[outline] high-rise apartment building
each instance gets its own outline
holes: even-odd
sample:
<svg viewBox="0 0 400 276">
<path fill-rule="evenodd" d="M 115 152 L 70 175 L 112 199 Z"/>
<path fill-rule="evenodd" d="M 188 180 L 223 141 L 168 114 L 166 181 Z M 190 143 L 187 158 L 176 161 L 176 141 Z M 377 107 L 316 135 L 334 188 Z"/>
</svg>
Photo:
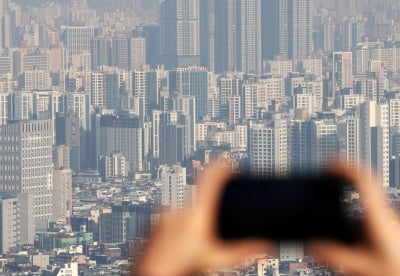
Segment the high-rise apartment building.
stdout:
<svg viewBox="0 0 400 276">
<path fill-rule="evenodd" d="M 288 54 L 289 58 L 294 59 L 298 59 L 307 57 L 312 54 L 314 45 L 313 40 L 313 29 L 312 0 L 287 0 L 288 16 Z"/>
<path fill-rule="evenodd" d="M 112 65 L 121 69 L 126 70 L 130 70 L 129 55 L 130 57 L 130 40 L 126 37 L 116 37 L 112 39 L 112 47 L 111 45 L 112 51 L 111 50 L 112 56 Z"/>
<path fill-rule="evenodd" d="M 130 53 L 129 57 L 130 63 L 130 70 L 134 71 L 135 70 L 142 70 L 143 66 L 147 64 L 146 59 L 146 39 L 141 37 L 134 37 L 130 39 Z"/>
<path fill-rule="evenodd" d="M 248 73 L 261 73 L 262 69 L 262 53 L 261 6 L 261 0 L 223 0 L 215 2 L 215 71 L 221 73 L 229 71 L 242 71 Z"/>
<path fill-rule="evenodd" d="M 158 65 L 160 65 L 161 64 L 160 59 L 160 26 L 139 26 L 141 27 L 137 27 L 134 31 L 134 36 L 137 37 L 141 37 L 145 39 L 145 43 L 146 49 L 145 48 L 146 60 L 146 64 L 148 64 L 149 65 L 151 69 L 156 69 Z"/>
<path fill-rule="evenodd" d="M 97 37 L 99 38 L 94 38 L 91 42 L 91 58 L 92 70 L 97 70 L 98 67 L 103 65 L 110 66 L 112 63 L 111 43 L 111 39 L 104 37 Z"/>
<path fill-rule="evenodd" d="M 239 46 L 238 44 L 240 58 L 238 59 L 239 64 L 238 69 L 247 73 L 255 73 L 260 74 L 262 71 L 262 44 L 261 21 L 261 0 L 239 0 L 238 12 L 239 16 L 238 20 L 239 24 L 238 27 L 238 38 Z"/>
<path fill-rule="evenodd" d="M 333 162 L 337 153 L 339 148 L 338 131 L 336 123 L 333 121 L 328 119 L 326 120 L 313 120 L 311 124 L 311 162 L 312 168 L 319 169 L 323 168 Z"/>
<path fill-rule="evenodd" d="M 390 160 L 389 151 L 389 142 L 390 138 L 389 131 L 389 104 L 378 103 L 374 101 L 369 101 L 359 106 L 358 115 L 360 119 L 360 131 L 359 135 L 360 139 L 360 161 L 362 161 L 369 170 L 369 172 L 376 170 L 379 181 L 385 187 L 389 187 L 389 164 Z"/>
<path fill-rule="evenodd" d="M 215 71 L 218 73 L 239 71 L 237 59 L 238 57 L 238 11 L 237 0 L 216 0 L 215 5 L 215 12 L 216 16 L 215 25 Z"/>
<path fill-rule="evenodd" d="M 31 121 L 21 121 L 13 123 L 0 127 L 0 157 L 0 187 L 1 191 L 16 195 L 20 193 L 25 193 L 32 194 L 34 198 L 33 207 L 33 217 L 35 221 L 35 226 L 37 230 L 46 230 L 48 225 L 47 223 L 53 219 L 53 172 L 54 168 L 52 155 L 54 135 L 53 128 L 53 120 L 33 120 Z"/>
<path fill-rule="evenodd" d="M 332 75 L 333 79 L 333 91 L 334 93 L 343 89 L 349 88 L 353 88 L 353 66 L 352 52 L 335 52 L 333 55 L 333 71 Z"/>
<path fill-rule="evenodd" d="M 187 177 L 186 172 L 186 168 L 179 165 L 174 165 L 170 167 L 166 166 L 161 166 L 159 169 L 159 175 L 162 185 L 162 206 L 169 207 L 171 211 L 176 212 L 183 212 L 184 208 L 185 200 L 185 195 L 186 179 Z"/>
<path fill-rule="evenodd" d="M 161 2 L 160 13 L 160 56 L 162 63 L 168 68 L 173 68 L 199 65 L 200 49 L 199 0 L 165 0 Z"/>
<path fill-rule="evenodd" d="M 295 120 L 290 123 L 290 140 L 289 138 L 290 146 L 290 163 L 291 171 L 295 173 L 307 173 L 311 166 L 311 121 L 307 120 Z"/>
<path fill-rule="evenodd" d="M 19 212 L 18 199 L 6 193 L 0 193 L 0 212 L 1 216 L 0 223 L 1 230 L 0 241 L 0 250 L 3 255 L 12 247 L 16 246 L 20 242 L 18 233 L 20 225 L 19 217 Z"/>
<path fill-rule="evenodd" d="M 248 149 L 251 173 L 257 176 L 285 176 L 289 171 L 289 164 L 288 159 L 289 155 L 288 126 L 288 119 L 280 118 L 279 114 L 271 120 L 265 121 L 249 121 Z"/>
<path fill-rule="evenodd" d="M 200 0 L 199 4 L 200 12 L 200 66 L 205 67 L 210 71 L 213 72 L 215 71 L 215 54 L 216 50 L 215 45 L 215 30 L 216 18 L 217 16 L 215 6 L 218 1 L 214 0 Z"/>
<path fill-rule="evenodd" d="M 312 0 L 265 0 L 263 3 L 263 20 L 262 25 L 264 37 L 263 40 L 263 57 L 266 58 L 273 59 L 276 55 L 281 54 L 289 58 L 294 60 L 308 57 L 313 51 L 314 46 L 313 39 L 313 29 Z"/>
</svg>

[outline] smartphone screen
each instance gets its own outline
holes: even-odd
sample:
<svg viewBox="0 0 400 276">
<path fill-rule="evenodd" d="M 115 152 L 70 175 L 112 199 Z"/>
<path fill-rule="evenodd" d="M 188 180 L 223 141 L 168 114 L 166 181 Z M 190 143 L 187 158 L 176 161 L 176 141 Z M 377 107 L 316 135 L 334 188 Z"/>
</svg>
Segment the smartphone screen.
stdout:
<svg viewBox="0 0 400 276">
<path fill-rule="evenodd" d="M 358 241 L 360 234 L 360 219 L 351 215 L 344 201 L 344 194 L 346 190 L 350 190 L 352 186 L 347 180 L 330 174 L 306 176 L 294 176 L 282 179 L 264 179 L 241 175 L 235 176 L 228 184 L 221 200 L 219 215 L 219 233 L 222 238 L 228 240 L 244 238 L 262 238 L 279 241 L 286 240 L 290 241 L 299 240 L 306 240 L 319 238 L 339 240 L 351 243 Z"/>
</svg>

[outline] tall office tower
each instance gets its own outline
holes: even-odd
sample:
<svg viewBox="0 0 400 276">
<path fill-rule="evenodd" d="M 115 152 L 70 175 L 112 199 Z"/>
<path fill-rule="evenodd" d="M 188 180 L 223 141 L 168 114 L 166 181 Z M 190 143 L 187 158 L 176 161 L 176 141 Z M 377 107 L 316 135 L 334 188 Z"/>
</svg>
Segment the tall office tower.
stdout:
<svg viewBox="0 0 400 276">
<path fill-rule="evenodd" d="M 68 51 L 68 63 L 72 63 L 73 56 L 82 54 L 91 51 L 91 43 L 95 35 L 95 30 L 93 27 L 79 26 L 68 26 L 64 28 L 65 32 L 64 33 L 64 42 Z"/>
<path fill-rule="evenodd" d="M 358 116 L 360 119 L 360 160 L 366 165 L 370 172 L 375 169 L 380 183 L 385 187 L 389 187 L 389 141 L 390 137 L 389 132 L 389 108 L 388 104 L 380 104 L 374 101 L 368 101 L 368 102 L 361 104 L 358 112 Z"/>
<path fill-rule="evenodd" d="M 53 175 L 53 218 L 55 221 L 59 219 L 65 219 L 67 223 L 65 224 L 69 225 L 69 220 L 71 216 L 72 208 L 72 170 L 68 167 L 55 167 Z"/>
<path fill-rule="evenodd" d="M 332 75 L 333 91 L 335 93 L 347 88 L 353 88 L 353 71 L 352 64 L 353 66 L 352 52 L 335 52 L 333 55 L 333 71 Z"/>
<path fill-rule="evenodd" d="M 162 63 L 169 69 L 180 67 L 193 66 L 199 65 L 200 49 L 200 37 L 199 14 L 199 0 L 165 0 L 161 3 L 160 12 L 160 56 Z"/>
<path fill-rule="evenodd" d="M 101 117 L 100 122 L 100 147 L 98 151 L 97 157 L 104 155 L 109 156 L 114 153 L 121 153 L 128 158 L 131 173 L 139 172 L 143 170 L 142 137 L 142 128 L 140 128 L 138 118 L 106 115 Z"/>
<path fill-rule="evenodd" d="M 188 144 L 188 124 L 187 122 L 188 118 L 180 112 L 170 111 L 172 112 L 166 112 L 162 115 L 160 119 L 159 134 L 159 152 L 160 164 L 162 165 L 166 164 L 172 166 L 172 165 L 182 163 L 187 157 L 190 153 L 190 148 Z"/>
<path fill-rule="evenodd" d="M 233 72 L 239 70 L 237 61 L 239 52 L 238 51 L 238 13 L 237 0 L 216 0 L 215 5 L 215 12 L 216 16 L 215 21 L 216 26 L 215 35 L 215 73 Z"/>
<path fill-rule="evenodd" d="M 205 67 L 210 71 L 213 72 L 215 71 L 215 38 L 215 31 L 216 17 L 218 16 L 215 11 L 216 0 L 200 0 L 199 5 L 200 3 L 200 66 Z"/>
<path fill-rule="evenodd" d="M 311 162 L 312 168 L 319 169 L 323 168 L 333 162 L 337 153 L 339 148 L 338 137 L 338 133 L 337 126 L 335 122 L 330 120 L 313 120 L 311 124 Z"/>
<path fill-rule="evenodd" d="M 184 96 L 191 96 L 195 97 L 196 103 L 196 120 L 200 120 L 208 114 L 208 108 L 209 80 L 209 74 L 206 68 L 200 67 L 191 67 L 187 68 L 178 68 L 169 72 L 169 92 L 180 92 Z"/>
<path fill-rule="evenodd" d="M 307 173 L 311 167 L 311 121 L 305 120 L 295 120 L 290 123 L 290 154 L 289 158 L 291 171 L 295 173 Z"/>
<path fill-rule="evenodd" d="M 1 144 L 0 151 L 2 158 L 0 161 L 0 190 L 15 195 L 22 193 L 29 193 L 34 195 L 33 215 L 36 230 L 42 230 L 46 231 L 49 221 L 53 219 L 53 198 L 52 196 L 53 184 L 52 180 L 54 167 L 52 158 L 53 136 L 53 120 L 36 120 L 34 121 L 21 121 L 13 123 L 0 127 Z"/>
<path fill-rule="evenodd" d="M 238 15 L 239 13 L 238 29 L 239 53 L 240 57 L 238 60 L 239 64 L 238 69 L 244 72 L 260 74 L 262 71 L 262 48 L 261 25 L 261 0 L 239 0 Z"/>
<path fill-rule="evenodd" d="M 249 123 L 248 148 L 251 172 L 257 176 L 285 176 L 289 171 L 289 164 L 288 155 L 289 151 L 288 136 L 288 120 L 281 118 L 282 114 L 277 114 L 271 120 L 263 121 L 250 121 Z"/>
<path fill-rule="evenodd" d="M 145 38 L 138 37 L 134 37 L 130 39 L 130 53 L 129 57 L 130 65 L 130 70 L 134 71 L 135 70 L 140 70 L 144 67 L 143 66 L 147 64 L 146 59 L 146 42 Z"/>
<path fill-rule="evenodd" d="M 129 39 L 125 37 L 114 37 L 112 40 L 112 65 L 121 69 L 126 70 L 130 70 L 129 58 L 130 54 Z"/>
<path fill-rule="evenodd" d="M 308 56 L 313 53 L 313 25 L 312 4 L 312 0 L 287 0 L 288 8 L 288 54 L 289 58 L 294 59 L 304 58 Z"/>
<path fill-rule="evenodd" d="M 169 207 L 171 212 L 176 212 L 180 213 L 184 212 L 185 198 L 186 177 L 187 178 L 186 172 L 186 168 L 179 165 L 174 165 L 170 167 L 164 165 L 159 167 L 159 177 L 161 181 L 162 185 L 162 206 Z"/>
<path fill-rule="evenodd" d="M 111 66 L 112 62 L 111 44 L 111 40 L 109 38 L 101 37 L 97 37 L 99 38 L 94 38 L 91 43 L 91 56 L 92 70 L 97 70 L 99 66 L 104 66 L 102 65 Z"/>
</svg>

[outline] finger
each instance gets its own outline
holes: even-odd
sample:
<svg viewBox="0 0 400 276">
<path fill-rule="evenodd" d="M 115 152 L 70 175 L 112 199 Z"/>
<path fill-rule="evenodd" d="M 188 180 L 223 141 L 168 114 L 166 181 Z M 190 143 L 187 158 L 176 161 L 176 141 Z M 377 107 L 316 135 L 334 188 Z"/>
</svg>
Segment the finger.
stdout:
<svg viewBox="0 0 400 276">
<path fill-rule="evenodd" d="M 376 176 L 374 172 L 364 166 L 360 164 L 358 170 L 353 169 L 348 167 L 345 161 L 338 159 L 332 165 L 330 169 L 331 172 L 339 176 L 341 176 L 351 181 L 362 196 L 369 199 L 362 203 L 367 206 L 370 205 L 375 205 L 376 202 L 381 202 L 384 197 L 384 192 L 381 185 L 379 184 Z"/>
<path fill-rule="evenodd" d="M 353 170 L 348 168 L 344 162 L 338 160 L 330 170 L 335 174 L 350 180 L 356 187 L 360 194 L 360 200 L 363 207 L 366 226 L 373 239 L 380 244 L 385 243 L 392 243 L 392 236 L 399 236 L 394 232 L 396 228 L 392 227 L 388 227 L 387 225 L 399 220 L 393 208 L 389 206 L 389 201 L 384 194 L 383 187 L 378 183 L 374 172 L 368 173 L 368 171 L 365 167 L 361 165 L 358 171 Z"/>
<path fill-rule="evenodd" d="M 218 207 L 220 197 L 228 181 L 231 176 L 231 173 L 227 166 L 221 163 L 217 163 L 212 165 L 206 169 L 199 179 L 199 195 L 198 202 L 204 212 L 208 215 L 215 213 Z"/>
<path fill-rule="evenodd" d="M 309 248 L 313 256 L 319 260 L 327 262 L 329 266 L 342 270 L 347 273 L 358 275 L 366 275 L 364 276 L 373 275 L 380 275 L 381 269 L 378 265 L 376 258 L 367 251 L 361 248 L 352 248 L 338 243 L 330 242 L 320 241 L 309 244 Z"/>
</svg>

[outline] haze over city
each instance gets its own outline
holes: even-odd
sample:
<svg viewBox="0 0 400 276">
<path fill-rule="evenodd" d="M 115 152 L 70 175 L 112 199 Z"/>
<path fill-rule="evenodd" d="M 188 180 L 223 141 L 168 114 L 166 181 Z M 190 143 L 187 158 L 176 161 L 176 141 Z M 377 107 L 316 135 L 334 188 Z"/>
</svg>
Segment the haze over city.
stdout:
<svg viewBox="0 0 400 276">
<path fill-rule="evenodd" d="M 198 192 L 197 178 L 210 163 L 223 160 L 234 172 L 247 168 L 255 176 L 280 177 L 327 167 L 340 153 L 350 168 L 358 169 L 360 162 L 376 173 L 382 186 L 396 205 L 400 202 L 400 13 L 400 1 L 391 0 L 60 0 L 0 0 L 0 275 L 125 275 L 141 254 L 163 211 L 181 213 L 195 204 Z M 310 257 L 302 242 L 282 245 L 276 252 L 255 257 L 234 268 L 211 271 L 210 275 L 264 276 L 269 275 L 337 275 L 332 268 Z M 353 195 L 346 199 L 353 207 L 358 205 L 358 197 Z"/>
</svg>

